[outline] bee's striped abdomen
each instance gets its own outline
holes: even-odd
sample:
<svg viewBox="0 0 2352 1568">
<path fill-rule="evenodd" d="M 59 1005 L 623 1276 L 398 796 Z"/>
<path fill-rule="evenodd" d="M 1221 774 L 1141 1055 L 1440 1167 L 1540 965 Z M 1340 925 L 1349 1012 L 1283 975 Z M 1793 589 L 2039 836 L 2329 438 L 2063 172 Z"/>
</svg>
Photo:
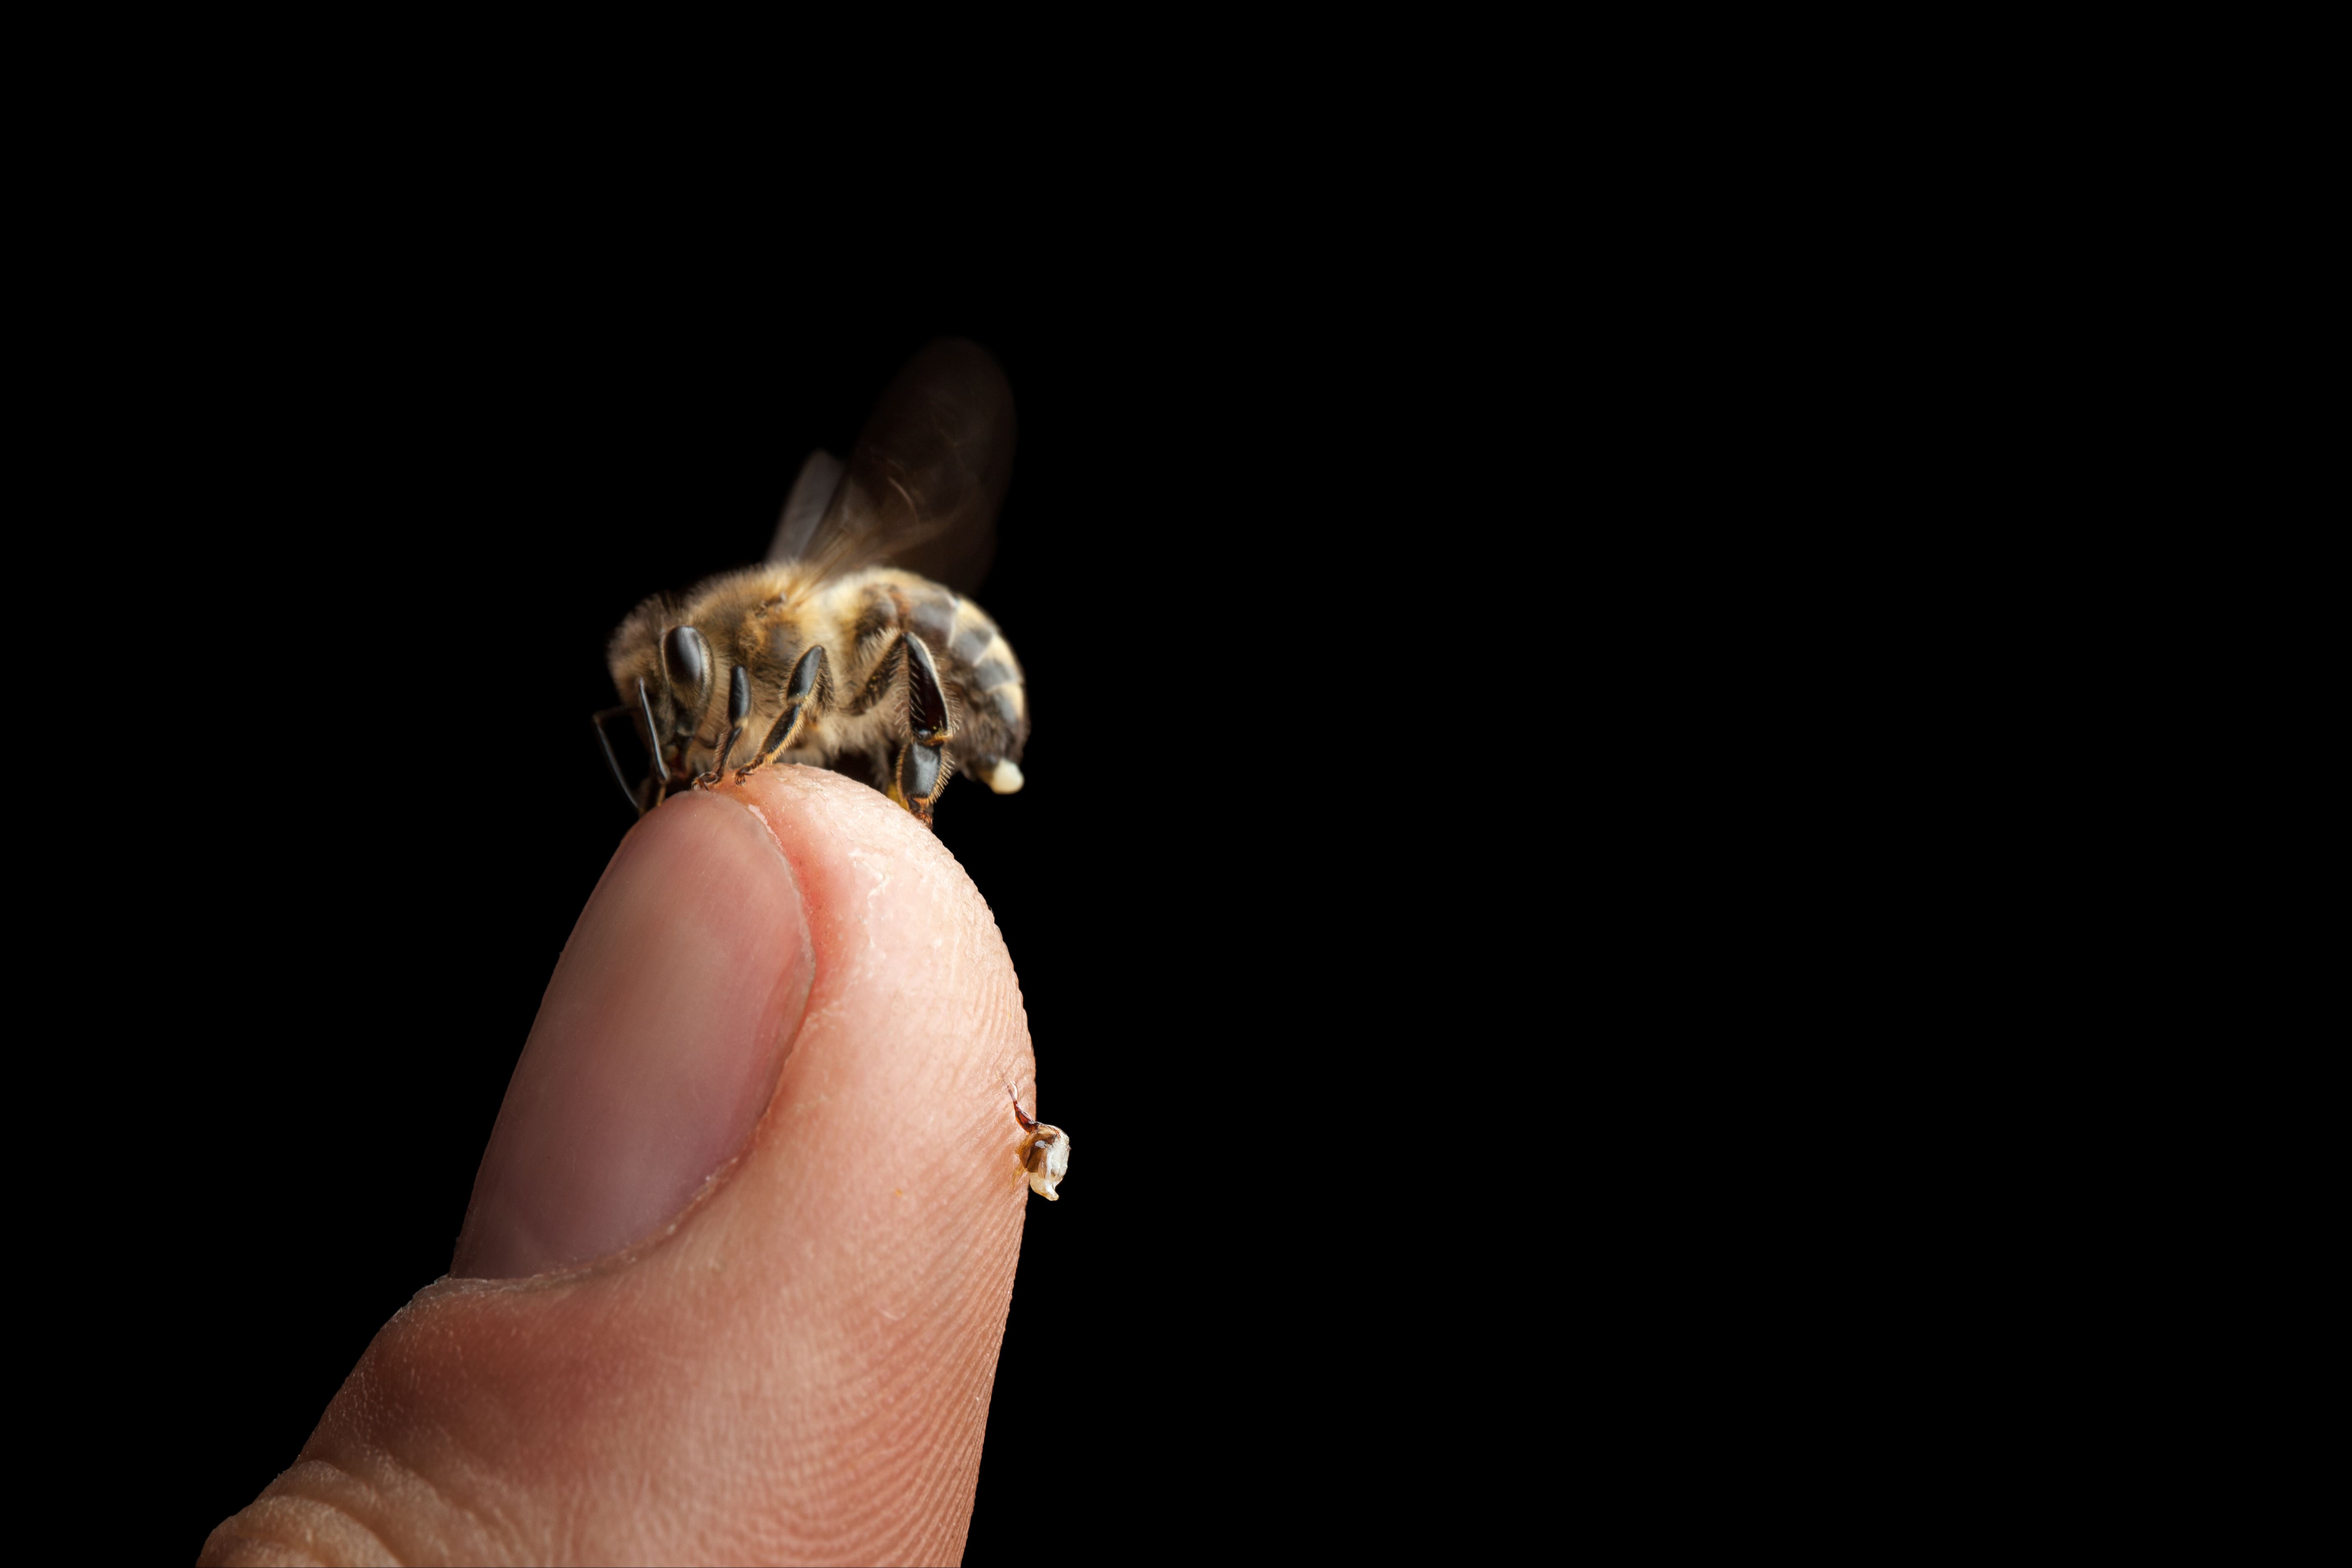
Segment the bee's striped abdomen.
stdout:
<svg viewBox="0 0 2352 1568">
<path fill-rule="evenodd" d="M 1028 732 L 1025 684 L 1016 656 L 994 623 L 978 605 L 927 580 L 901 588 L 901 622 L 932 649 L 943 676 L 961 699 L 953 751 L 962 764 L 1002 792 L 1019 787 L 1020 770 L 999 765 L 1017 763 Z"/>
<path fill-rule="evenodd" d="M 999 717 L 1007 724 L 1026 725 L 1025 685 L 1013 652 L 993 622 L 971 601 L 961 601 L 961 613 L 949 646 L 951 658 L 960 666 L 970 670 L 974 696 L 992 704 Z"/>
</svg>

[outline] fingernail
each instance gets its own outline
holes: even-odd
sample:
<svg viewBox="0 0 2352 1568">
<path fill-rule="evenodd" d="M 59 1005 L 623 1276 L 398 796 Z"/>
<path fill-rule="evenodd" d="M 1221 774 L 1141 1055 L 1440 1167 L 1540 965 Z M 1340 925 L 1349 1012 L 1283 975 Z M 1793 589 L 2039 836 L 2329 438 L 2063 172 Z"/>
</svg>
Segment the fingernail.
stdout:
<svg viewBox="0 0 2352 1568">
<path fill-rule="evenodd" d="M 814 963 L 807 926 L 790 865 L 751 810 L 717 795 L 688 792 L 664 803 L 625 838 L 572 932 L 518 1064 L 486 1151 L 452 1264 L 453 1275 L 506 1279 L 539 1273 L 612 1253 L 660 1229 L 741 1149 L 768 1102 L 805 1009 Z"/>
</svg>

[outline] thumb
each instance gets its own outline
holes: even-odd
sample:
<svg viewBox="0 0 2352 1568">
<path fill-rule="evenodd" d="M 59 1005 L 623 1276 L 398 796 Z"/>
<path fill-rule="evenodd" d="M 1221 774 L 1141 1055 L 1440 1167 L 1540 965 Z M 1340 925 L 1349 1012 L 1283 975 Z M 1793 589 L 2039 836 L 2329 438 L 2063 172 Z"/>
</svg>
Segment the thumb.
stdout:
<svg viewBox="0 0 2352 1568">
<path fill-rule="evenodd" d="M 422 1291 L 378 1333 L 290 1468 L 208 1540 L 205 1563 L 614 1560 L 955 1560 L 962 1549 L 1029 1191 L 1005 1080 L 1026 1089 L 1033 1068 L 1016 977 L 988 910 L 952 857 L 915 820 L 872 791 L 827 773 L 767 769 L 739 788 L 675 796 L 630 832 L 587 905 L 552 978 L 485 1153 L 450 1276 Z"/>
</svg>

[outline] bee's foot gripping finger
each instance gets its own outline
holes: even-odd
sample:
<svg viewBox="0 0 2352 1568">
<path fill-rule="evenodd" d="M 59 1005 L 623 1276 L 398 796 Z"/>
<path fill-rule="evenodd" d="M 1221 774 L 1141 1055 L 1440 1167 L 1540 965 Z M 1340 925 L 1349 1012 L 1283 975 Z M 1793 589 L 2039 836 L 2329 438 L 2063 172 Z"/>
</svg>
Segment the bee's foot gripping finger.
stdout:
<svg viewBox="0 0 2352 1568">
<path fill-rule="evenodd" d="M 931 823 L 935 802 L 950 773 L 945 742 L 929 744 L 918 738 L 902 745 L 894 768 L 889 797 L 928 826 Z"/>
<path fill-rule="evenodd" d="M 930 652 L 919 637 L 909 632 L 904 637 L 908 718 L 911 737 L 900 749 L 893 773 L 892 798 L 926 824 L 930 824 L 935 801 L 950 773 L 946 749 L 953 736 L 948 700 Z"/>
</svg>

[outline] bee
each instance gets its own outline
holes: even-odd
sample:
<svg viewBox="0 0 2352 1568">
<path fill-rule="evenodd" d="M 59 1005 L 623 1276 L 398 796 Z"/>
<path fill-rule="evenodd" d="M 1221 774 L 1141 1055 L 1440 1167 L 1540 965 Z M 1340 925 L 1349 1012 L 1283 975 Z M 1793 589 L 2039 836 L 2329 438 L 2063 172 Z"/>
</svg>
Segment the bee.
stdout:
<svg viewBox="0 0 2352 1568">
<path fill-rule="evenodd" d="M 994 360 L 975 343 L 950 338 L 922 349 L 887 386 L 845 464 L 819 449 L 801 468 L 763 563 L 709 578 L 681 596 L 656 595 L 638 605 L 613 634 L 607 660 L 621 703 L 594 716 L 597 734 L 614 777 L 640 817 L 676 793 L 782 762 L 859 773 L 928 826 L 949 779 L 969 772 L 1000 795 L 1019 791 L 1029 719 L 1024 674 L 1011 647 L 989 615 L 949 583 L 969 587 L 988 563 L 994 519 L 1009 479 L 1016 428 L 1010 389 Z M 605 725 L 627 714 L 652 760 L 645 779 L 630 786 Z"/>
</svg>

